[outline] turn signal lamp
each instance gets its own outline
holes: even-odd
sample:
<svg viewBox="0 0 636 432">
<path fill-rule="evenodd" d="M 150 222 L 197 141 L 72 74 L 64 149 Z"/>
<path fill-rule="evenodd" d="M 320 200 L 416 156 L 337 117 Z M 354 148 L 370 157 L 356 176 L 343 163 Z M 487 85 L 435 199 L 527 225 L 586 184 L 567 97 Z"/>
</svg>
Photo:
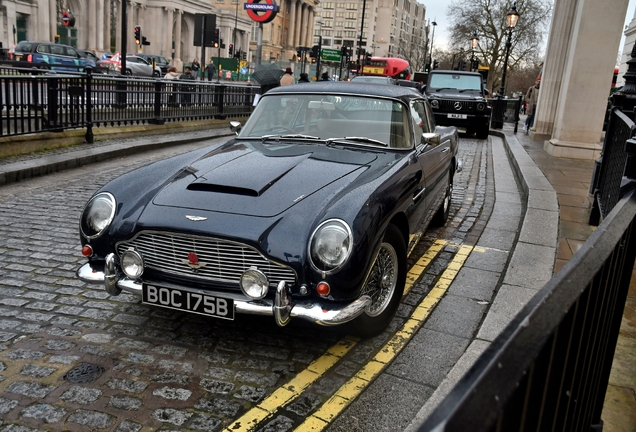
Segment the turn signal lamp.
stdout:
<svg viewBox="0 0 636 432">
<path fill-rule="evenodd" d="M 316 286 L 316 291 L 319 295 L 324 296 L 328 296 L 330 292 L 330 287 L 328 283 L 323 281 Z"/>
<path fill-rule="evenodd" d="M 93 250 L 91 246 L 89 245 L 85 245 L 82 249 L 82 251 L 81 252 L 83 256 L 88 257 L 92 256 L 93 254 Z"/>
</svg>

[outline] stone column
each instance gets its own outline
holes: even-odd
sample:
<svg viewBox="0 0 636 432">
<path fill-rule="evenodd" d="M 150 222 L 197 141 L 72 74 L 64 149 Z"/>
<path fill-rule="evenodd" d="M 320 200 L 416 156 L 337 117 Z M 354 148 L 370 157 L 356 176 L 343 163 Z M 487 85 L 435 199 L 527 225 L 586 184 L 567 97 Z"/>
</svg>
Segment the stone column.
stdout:
<svg viewBox="0 0 636 432">
<path fill-rule="evenodd" d="M 121 52 L 122 46 L 121 30 L 122 22 L 122 15 L 121 6 L 122 0 L 116 0 L 116 10 L 117 16 L 116 21 L 117 21 L 115 41 L 116 43 L 116 52 Z"/>
<path fill-rule="evenodd" d="M 51 41 L 54 39 L 50 33 L 48 24 L 50 15 L 49 10 L 49 4 L 47 0 L 39 5 L 37 10 L 38 34 L 37 36 L 39 40 Z"/>
<path fill-rule="evenodd" d="M 96 35 L 96 43 L 95 48 L 96 52 L 99 51 L 103 51 L 104 42 L 104 0 L 95 0 L 94 7 L 96 11 L 95 31 Z"/>
<path fill-rule="evenodd" d="M 122 1 L 128 1 L 127 10 L 127 29 L 128 33 L 127 38 L 127 53 L 131 53 L 131 54 L 136 52 L 136 47 L 134 37 L 134 15 L 136 4 L 127 0 Z"/>
<path fill-rule="evenodd" d="M 540 88 L 539 97 L 534 123 L 535 130 L 532 134 L 532 138 L 541 141 L 551 138 L 561 85 L 563 73 L 565 66 L 568 48 L 570 43 L 575 5 L 578 0 L 556 0 L 548 41 L 546 56 Z"/>
<path fill-rule="evenodd" d="M 111 13 L 110 0 L 105 0 L 103 9 L 104 13 L 103 24 L 104 29 L 103 34 L 103 45 L 102 47 L 104 52 L 110 52 L 111 42 Z"/>
<path fill-rule="evenodd" d="M 97 46 L 96 41 L 97 41 L 96 34 L 96 23 L 97 19 L 96 6 L 96 2 L 95 0 L 87 3 L 88 15 L 88 23 L 84 27 L 88 34 L 88 50 L 95 50 Z"/>
<path fill-rule="evenodd" d="M 299 45 L 304 46 L 305 44 L 306 30 L 307 26 L 308 14 L 308 7 L 305 3 L 304 5 L 303 3 L 301 20 L 299 26 Z"/>
<path fill-rule="evenodd" d="M 289 24 L 287 45 L 292 48 L 295 48 L 294 41 L 295 18 L 296 12 L 296 0 L 291 0 L 291 4 L 289 16 Z"/>
<path fill-rule="evenodd" d="M 314 10 L 313 8 L 309 8 L 307 24 L 306 29 L 305 40 L 305 44 L 304 42 L 303 46 L 310 47 L 312 46 L 313 38 L 312 31 L 315 15 Z"/>
<path fill-rule="evenodd" d="M 300 36 L 302 27 L 301 22 L 302 13 L 303 5 L 300 1 L 296 8 L 295 27 L 294 37 L 294 41 L 292 45 L 294 47 L 301 45 L 300 40 L 301 40 Z"/>
<path fill-rule="evenodd" d="M 49 22 L 50 36 L 46 39 L 53 41 L 54 39 L 54 35 L 57 34 L 57 19 L 56 0 L 49 0 Z M 12 28 L 8 28 L 8 33 L 10 38 L 12 37 L 11 32 Z"/>
<path fill-rule="evenodd" d="M 559 95 L 559 103 L 556 112 L 552 139 L 544 144 L 544 149 L 553 156 L 573 158 L 594 159 L 600 155 L 601 148 L 599 144 L 601 138 L 603 121 L 607 103 L 608 89 L 612 79 L 624 20 L 629 0 L 615 0 L 610 8 L 604 0 L 578 0 L 574 15 L 571 39 Z"/>
<path fill-rule="evenodd" d="M 175 64 L 181 64 L 181 42 L 182 36 L 181 38 L 182 22 L 182 16 L 183 10 L 176 10 L 176 15 L 175 38 L 175 53 L 174 58 Z"/>
<path fill-rule="evenodd" d="M 167 23 L 164 41 L 165 57 L 169 59 L 173 59 L 172 46 L 172 42 L 174 14 L 175 9 L 169 8 L 165 8 L 166 12 L 166 17 Z"/>
</svg>

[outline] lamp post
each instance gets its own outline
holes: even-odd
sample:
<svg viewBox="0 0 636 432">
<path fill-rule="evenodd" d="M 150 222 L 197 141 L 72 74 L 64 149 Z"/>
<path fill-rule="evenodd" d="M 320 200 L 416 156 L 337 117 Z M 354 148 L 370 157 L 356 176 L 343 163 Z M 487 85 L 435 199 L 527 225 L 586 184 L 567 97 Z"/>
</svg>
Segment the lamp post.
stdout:
<svg viewBox="0 0 636 432">
<path fill-rule="evenodd" d="M 474 53 L 476 48 L 477 48 L 479 41 L 479 39 L 475 30 L 471 39 L 471 66 L 470 70 L 473 71 L 478 68 L 475 67 L 475 60 Z"/>
<path fill-rule="evenodd" d="M 358 73 L 362 73 L 361 62 L 361 56 L 362 44 L 363 34 L 364 22 L 364 18 L 366 11 L 366 0 L 363 0 L 363 6 L 361 22 L 359 39 L 358 46 L 357 61 Z"/>
<path fill-rule="evenodd" d="M 429 65 L 432 65 L 433 61 L 432 56 L 433 50 L 433 46 L 434 38 L 435 28 L 437 25 L 436 21 L 434 19 L 433 22 L 430 24 L 434 27 L 433 28 L 431 39 L 431 45 L 429 61 Z"/>
<path fill-rule="evenodd" d="M 318 52 L 316 56 L 316 80 L 320 79 L 321 58 L 322 40 L 322 26 L 323 22 L 322 21 L 318 21 L 315 23 L 319 25 L 319 35 Z"/>
<path fill-rule="evenodd" d="M 505 92 L 505 83 L 508 61 L 509 53 L 511 46 L 511 40 L 512 32 L 517 23 L 519 16 L 516 7 L 516 3 L 514 3 L 507 15 L 507 26 L 509 31 L 506 46 L 506 51 L 505 55 L 503 68 L 502 79 L 499 95 L 502 98 Z"/>
</svg>

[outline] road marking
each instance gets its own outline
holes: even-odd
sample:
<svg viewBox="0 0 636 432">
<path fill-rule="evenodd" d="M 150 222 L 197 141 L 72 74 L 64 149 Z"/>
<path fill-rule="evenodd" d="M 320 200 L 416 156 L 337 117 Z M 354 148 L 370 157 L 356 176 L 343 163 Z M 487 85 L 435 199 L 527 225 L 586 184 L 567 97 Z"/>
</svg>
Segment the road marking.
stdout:
<svg viewBox="0 0 636 432">
<path fill-rule="evenodd" d="M 406 345 L 442 298 L 464 263 L 473 248 L 469 246 L 462 246 L 457 253 L 434 287 L 416 308 L 405 324 L 360 371 L 346 383 L 314 413 L 294 430 L 298 431 L 322 431 L 379 375 Z"/>
<path fill-rule="evenodd" d="M 235 432 L 252 431 L 262 422 L 273 415 L 277 410 L 290 403 L 298 397 L 312 384 L 320 378 L 347 353 L 355 346 L 360 339 L 348 336 L 340 341 L 319 358 L 315 360 L 304 370 L 298 374 L 287 383 L 277 389 L 260 403 L 249 410 L 225 429 L 225 432 Z M 408 293 L 417 279 L 448 242 L 445 240 L 436 240 L 411 269 L 407 275 L 407 280 L 405 285 L 404 296 Z M 367 377 L 369 381 L 386 366 L 376 361 L 368 363 L 357 373 L 362 377 Z M 350 385 L 343 393 L 352 397 L 358 396 L 354 385 Z"/>
</svg>

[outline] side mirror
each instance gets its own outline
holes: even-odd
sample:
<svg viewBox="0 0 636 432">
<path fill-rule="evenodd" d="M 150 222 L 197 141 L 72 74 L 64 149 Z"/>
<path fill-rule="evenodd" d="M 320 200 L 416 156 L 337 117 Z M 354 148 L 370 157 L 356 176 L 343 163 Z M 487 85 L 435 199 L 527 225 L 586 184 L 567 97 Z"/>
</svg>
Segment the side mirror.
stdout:
<svg viewBox="0 0 636 432">
<path fill-rule="evenodd" d="M 242 127 L 240 122 L 236 121 L 231 121 L 230 124 L 230 130 L 238 135 Z"/>
<path fill-rule="evenodd" d="M 425 143 L 428 144 L 435 146 L 439 145 L 441 141 L 441 137 L 439 134 L 435 133 L 423 133 L 422 136 L 424 140 Z"/>
</svg>

